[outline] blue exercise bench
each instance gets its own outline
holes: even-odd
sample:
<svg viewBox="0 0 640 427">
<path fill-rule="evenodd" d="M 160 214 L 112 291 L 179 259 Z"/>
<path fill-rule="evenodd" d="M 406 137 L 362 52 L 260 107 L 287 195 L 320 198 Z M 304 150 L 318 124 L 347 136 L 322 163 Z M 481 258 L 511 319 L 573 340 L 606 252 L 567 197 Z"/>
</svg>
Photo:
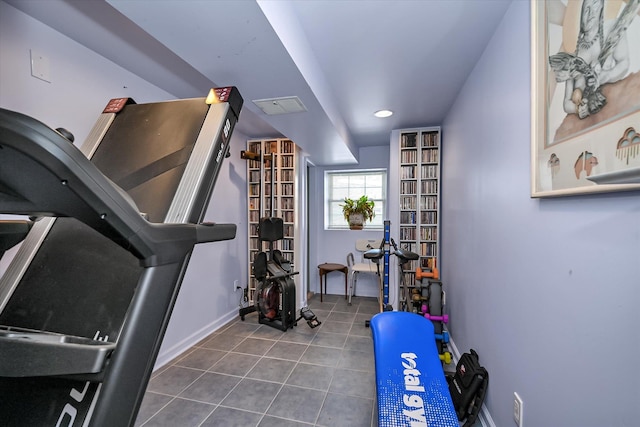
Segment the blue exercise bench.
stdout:
<svg viewBox="0 0 640 427">
<path fill-rule="evenodd" d="M 459 427 L 459 422 L 451 398 L 448 386 L 436 348 L 433 323 L 423 317 L 412 313 L 388 311 L 376 314 L 372 318 L 370 324 L 372 333 L 375 359 L 378 419 L 378 427 L 410 426 L 415 427 Z"/>
</svg>

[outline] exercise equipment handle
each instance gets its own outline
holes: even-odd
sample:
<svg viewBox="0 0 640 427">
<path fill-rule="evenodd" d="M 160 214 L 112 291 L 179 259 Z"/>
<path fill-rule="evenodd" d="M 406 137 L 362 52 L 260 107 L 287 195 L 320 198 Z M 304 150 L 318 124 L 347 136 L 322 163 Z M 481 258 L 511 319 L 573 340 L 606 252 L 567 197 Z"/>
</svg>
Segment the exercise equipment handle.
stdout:
<svg viewBox="0 0 640 427">
<path fill-rule="evenodd" d="M 237 228 L 236 224 L 201 223 L 196 226 L 196 243 L 203 243 L 226 240 L 230 240 L 235 238 Z"/>
</svg>

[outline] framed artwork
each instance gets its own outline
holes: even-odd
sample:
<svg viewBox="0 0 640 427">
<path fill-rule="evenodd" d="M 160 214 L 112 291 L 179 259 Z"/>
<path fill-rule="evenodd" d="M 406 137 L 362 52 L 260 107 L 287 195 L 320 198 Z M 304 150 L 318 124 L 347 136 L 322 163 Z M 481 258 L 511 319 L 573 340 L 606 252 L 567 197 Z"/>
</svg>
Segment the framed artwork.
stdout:
<svg viewBox="0 0 640 427">
<path fill-rule="evenodd" d="M 531 197 L 546 197 L 630 190 L 640 190 L 640 0 L 550 0 L 546 1 L 532 1 L 531 50 L 532 54 Z"/>
</svg>

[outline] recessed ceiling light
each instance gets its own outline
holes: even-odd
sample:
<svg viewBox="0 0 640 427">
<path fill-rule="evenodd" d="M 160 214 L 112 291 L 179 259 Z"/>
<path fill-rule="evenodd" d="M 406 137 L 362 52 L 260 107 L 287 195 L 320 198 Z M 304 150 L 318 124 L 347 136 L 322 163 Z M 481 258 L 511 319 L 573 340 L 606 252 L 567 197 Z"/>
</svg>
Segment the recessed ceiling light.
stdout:
<svg viewBox="0 0 640 427">
<path fill-rule="evenodd" d="M 391 116 L 393 113 L 392 111 L 388 110 L 379 110 L 374 113 L 374 116 L 381 118 L 383 118 Z"/>
</svg>

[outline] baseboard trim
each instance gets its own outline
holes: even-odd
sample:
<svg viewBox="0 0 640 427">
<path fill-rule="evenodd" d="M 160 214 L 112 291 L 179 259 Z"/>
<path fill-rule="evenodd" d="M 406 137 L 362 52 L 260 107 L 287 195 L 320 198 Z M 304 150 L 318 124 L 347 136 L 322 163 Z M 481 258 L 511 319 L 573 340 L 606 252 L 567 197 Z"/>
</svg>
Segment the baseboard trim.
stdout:
<svg viewBox="0 0 640 427">
<path fill-rule="evenodd" d="M 480 413 L 477 415 L 483 427 L 496 427 L 496 426 L 490 414 L 486 404 L 483 404 Z M 450 335 L 448 347 L 451 351 L 452 355 L 452 364 L 456 365 L 461 355 L 456 346 L 454 342 Z"/>
<path fill-rule="evenodd" d="M 235 309 L 188 336 L 171 347 L 161 352 L 158 356 L 153 370 L 155 371 L 161 368 L 196 344 L 200 341 L 226 324 L 234 318 L 239 316 L 237 308 Z"/>
</svg>

